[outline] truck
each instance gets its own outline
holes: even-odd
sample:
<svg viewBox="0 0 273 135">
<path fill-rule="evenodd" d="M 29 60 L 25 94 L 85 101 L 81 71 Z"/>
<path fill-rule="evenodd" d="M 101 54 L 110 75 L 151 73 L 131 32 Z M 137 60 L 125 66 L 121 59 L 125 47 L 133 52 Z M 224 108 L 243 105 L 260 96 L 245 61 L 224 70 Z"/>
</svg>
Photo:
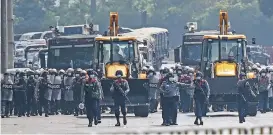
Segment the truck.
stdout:
<svg viewBox="0 0 273 135">
<path fill-rule="evenodd" d="M 113 106 L 114 102 L 112 97 L 112 93 L 110 92 L 110 88 L 113 83 L 113 80 L 116 79 L 115 72 L 120 69 L 123 73 L 123 78 L 127 80 L 129 84 L 130 90 L 127 96 L 127 100 L 126 105 L 133 108 L 135 116 L 147 117 L 149 113 L 149 96 L 148 91 L 145 86 L 148 86 L 148 79 L 139 79 L 138 76 L 143 64 L 141 62 L 139 54 L 138 43 L 136 36 L 121 36 L 123 35 L 118 36 L 119 25 L 118 24 L 118 17 L 119 17 L 117 12 L 110 12 L 110 21 L 109 34 L 99 37 L 95 37 L 95 45 L 94 56 L 96 57 L 94 62 L 96 66 L 95 65 L 95 69 L 97 69 L 98 73 L 103 75 L 101 82 L 104 95 L 104 99 L 100 103 L 101 106 Z M 114 50 L 119 49 L 118 54 Z M 119 55 L 119 57 L 113 57 L 116 55 Z"/>
<path fill-rule="evenodd" d="M 168 39 L 169 34 L 168 30 L 164 28 L 152 27 L 145 27 L 147 28 L 143 28 L 135 29 L 131 32 L 117 35 L 120 36 L 133 36 L 137 38 L 138 45 L 140 52 L 142 55 L 144 59 L 146 64 L 150 66 L 153 66 L 155 70 L 159 70 L 162 65 L 162 61 L 169 56 L 168 52 L 169 44 L 169 37 Z"/>
<path fill-rule="evenodd" d="M 201 59 L 201 55 L 203 36 L 206 35 L 219 35 L 220 33 L 220 31 L 214 30 L 205 30 L 197 31 L 197 22 L 188 22 L 185 28 L 188 31 L 182 35 L 182 45 L 179 46 L 174 49 L 174 53 L 175 63 L 179 63 L 183 65 L 184 66 L 193 66 L 193 67 L 201 65 L 200 64 Z M 228 32 L 228 34 L 232 35 L 232 32 Z"/>
<path fill-rule="evenodd" d="M 253 74 L 248 67 L 247 49 L 246 48 L 247 43 L 245 35 L 241 34 L 228 35 L 228 15 L 226 11 L 221 10 L 219 13 L 220 27 L 220 35 L 205 35 L 203 36 L 201 56 L 201 63 L 200 69 L 204 76 L 204 77 L 208 82 L 210 86 L 210 94 L 209 101 L 212 106 L 227 105 L 229 106 L 236 105 L 237 101 L 238 92 L 237 87 L 238 78 L 240 73 L 245 73 L 248 77 L 252 76 L 248 74 Z M 254 98 L 248 101 L 248 115 L 255 116 L 257 113 L 257 106 L 258 102 L 257 98 Z"/>
<path fill-rule="evenodd" d="M 72 68 L 77 69 L 75 68 L 80 68 L 84 69 L 93 68 L 95 59 L 95 56 L 93 52 L 95 47 L 95 37 L 101 36 L 102 35 L 98 34 L 98 29 L 90 28 L 91 24 L 88 26 L 89 25 L 82 26 L 83 28 L 84 26 L 86 32 L 83 35 L 82 33 L 78 34 L 77 31 L 70 33 L 63 34 L 65 29 L 64 27 L 57 31 L 61 33 L 48 40 L 47 47 L 49 48 L 40 50 L 39 55 L 39 61 L 42 68 L 46 67 L 48 68 L 65 69 Z M 82 27 L 77 25 L 77 26 L 74 27 L 76 28 Z M 73 31 L 72 29 L 70 32 Z"/>
</svg>

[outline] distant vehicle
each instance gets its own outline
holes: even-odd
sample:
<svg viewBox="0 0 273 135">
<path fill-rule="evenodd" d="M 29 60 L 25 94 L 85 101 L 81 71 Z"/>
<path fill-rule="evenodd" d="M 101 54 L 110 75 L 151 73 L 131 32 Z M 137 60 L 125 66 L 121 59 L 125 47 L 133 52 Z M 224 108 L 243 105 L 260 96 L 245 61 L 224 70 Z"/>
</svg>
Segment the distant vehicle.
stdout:
<svg viewBox="0 0 273 135">
<path fill-rule="evenodd" d="M 99 34 L 97 33 L 99 30 L 99 25 L 97 25 L 89 24 L 89 26 L 85 25 L 87 24 L 83 24 L 81 25 L 75 25 L 63 26 L 59 26 L 57 27 L 59 31 L 60 32 L 61 32 L 63 36 L 76 35 L 83 34 L 87 35 L 85 34 L 89 34 L 89 33 L 86 28 L 90 26 L 91 25 L 92 25 L 93 31 L 94 33 L 92 34 Z"/>
<path fill-rule="evenodd" d="M 248 59 L 254 63 L 259 63 L 266 66 L 270 65 L 270 56 L 269 54 L 265 52 L 265 50 L 262 46 L 258 45 L 247 45 L 248 53 Z"/>
<path fill-rule="evenodd" d="M 44 67 L 60 69 L 75 68 L 82 68 L 84 69 L 91 68 L 94 61 L 94 53 L 92 53 L 95 45 L 95 37 L 100 36 L 98 35 L 75 35 L 71 36 L 60 36 L 55 38 L 49 39 L 48 44 L 48 51 L 47 49 L 48 55 L 48 59 L 47 61 L 43 54 L 38 57 L 41 59 L 41 67 L 44 68 Z"/>
<path fill-rule="evenodd" d="M 219 35 L 220 33 L 220 31 L 214 30 L 207 30 L 197 31 L 197 23 L 195 22 L 189 22 L 188 21 L 187 26 L 184 27 L 188 29 L 188 31 L 183 35 L 182 40 L 182 45 L 176 48 L 174 52 L 175 62 L 177 63 L 181 63 L 186 66 L 198 66 L 200 63 L 201 59 L 202 43 L 204 34 L 205 35 Z M 231 31 L 227 33 L 230 35 L 232 35 Z"/>
</svg>

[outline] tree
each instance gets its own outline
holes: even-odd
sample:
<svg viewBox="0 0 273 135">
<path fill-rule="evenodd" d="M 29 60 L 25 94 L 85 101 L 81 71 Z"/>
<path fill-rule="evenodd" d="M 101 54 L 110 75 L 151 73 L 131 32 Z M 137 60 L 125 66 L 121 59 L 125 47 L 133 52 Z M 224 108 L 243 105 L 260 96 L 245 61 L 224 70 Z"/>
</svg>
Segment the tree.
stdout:
<svg viewBox="0 0 273 135">
<path fill-rule="evenodd" d="M 273 0 L 259 0 L 259 5 L 260 9 L 264 15 L 266 15 L 268 17 L 272 17 L 273 15 Z"/>
</svg>

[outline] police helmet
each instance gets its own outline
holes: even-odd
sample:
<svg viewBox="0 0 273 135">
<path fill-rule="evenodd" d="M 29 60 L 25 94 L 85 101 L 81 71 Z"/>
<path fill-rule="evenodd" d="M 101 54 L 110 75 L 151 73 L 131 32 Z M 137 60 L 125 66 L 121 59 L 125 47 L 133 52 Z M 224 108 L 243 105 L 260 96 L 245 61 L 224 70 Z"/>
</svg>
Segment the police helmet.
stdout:
<svg viewBox="0 0 273 135">
<path fill-rule="evenodd" d="M 194 73 L 194 68 L 188 68 L 188 72 L 190 73 Z"/>
<path fill-rule="evenodd" d="M 66 72 L 66 73 L 70 73 L 74 72 L 74 69 L 70 68 L 68 68 Z"/>
<path fill-rule="evenodd" d="M 121 75 L 122 76 L 123 76 L 123 72 L 121 70 L 117 70 L 115 74 L 117 76 Z"/>
<path fill-rule="evenodd" d="M 80 74 L 82 76 L 84 76 L 88 73 L 84 70 L 82 70 Z"/>
<path fill-rule="evenodd" d="M 75 72 L 76 74 L 80 74 L 82 70 L 81 68 L 77 68 Z"/>
<path fill-rule="evenodd" d="M 41 72 L 41 76 L 44 77 L 48 77 L 46 76 L 50 73 L 46 70 L 45 70 Z"/>
<path fill-rule="evenodd" d="M 266 69 L 262 69 L 260 72 L 260 74 L 265 73 L 266 73 Z"/>
<path fill-rule="evenodd" d="M 201 72 L 197 72 L 196 75 L 196 77 L 201 77 L 202 79 L 203 75 Z"/>
<path fill-rule="evenodd" d="M 59 74 L 65 74 L 65 71 L 62 69 L 60 69 L 59 72 Z"/>
<path fill-rule="evenodd" d="M 170 70 L 169 69 L 165 67 L 163 71 L 163 74 L 166 74 L 170 72 Z"/>
<path fill-rule="evenodd" d="M 142 69 L 142 71 L 148 71 L 148 69 L 145 65 Z"/>
<path fill-rule="evenodd" d="M 153 67 L 150 67 L 148 70 L 147 74 L 153 73 L 155 76 L 156 73 Z"/>
<path fill-rule="evenodd" d="M 87 69 L 87 74 L 90 75 L 94 75 L 94 70 L 92 69 Z"/>
</svg>

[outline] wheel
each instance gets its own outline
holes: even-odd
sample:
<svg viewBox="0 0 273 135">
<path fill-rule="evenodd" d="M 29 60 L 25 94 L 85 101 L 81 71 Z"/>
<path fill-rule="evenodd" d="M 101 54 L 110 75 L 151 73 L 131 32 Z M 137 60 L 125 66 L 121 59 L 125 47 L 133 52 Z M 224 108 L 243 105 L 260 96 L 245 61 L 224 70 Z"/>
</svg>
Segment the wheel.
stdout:
<svg viewBox="0 0 273 135">
<path fill-rule="evenodd" d="M 249 105 L 248 108 L 248 115 L 251 116 L 256 116 L 257 114 L 257 105 Z"/>
<path fill-rule="evenodd" d="M 134 108 L 134 112 L 135 116 L 144 117 L 148 117 L 149 113 L 149 106 L 145 105 L 143 106 L 135 106 Z"/>
</svg>

